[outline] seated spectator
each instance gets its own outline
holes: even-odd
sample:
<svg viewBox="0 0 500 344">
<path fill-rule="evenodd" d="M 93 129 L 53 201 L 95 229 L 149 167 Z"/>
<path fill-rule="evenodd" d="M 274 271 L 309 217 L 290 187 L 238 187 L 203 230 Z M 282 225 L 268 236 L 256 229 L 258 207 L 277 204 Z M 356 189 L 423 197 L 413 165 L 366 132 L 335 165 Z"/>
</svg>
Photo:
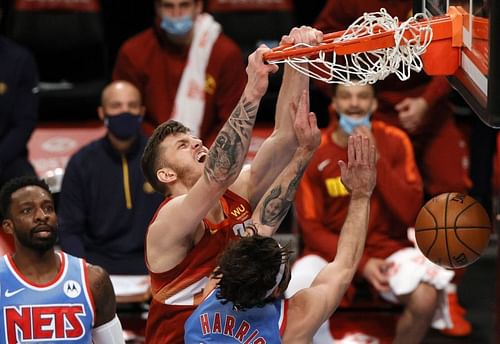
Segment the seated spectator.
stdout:
<svg viewBox="0 0 500 344">
<path fill-rule="evenodd" d="M 107 131 L 106 136 L 83 147 L 70 158 L 66 168 L 60 193 L 59 206 L 60 243 L 63 250 L 78 257 L 85 257 L 90 263 L 100 265 L 111 274 L 147 274 L 144 259 L 144 242 L 145 232 L 155 210 L 164 198 L 159 194 L 155 194 L 151 186 L 145 181 L 140 168 L 140 161 L 147 139 L 141 132 L 140 127 L 144 114 L 144 109 L 139 91 L 130 82 L 116 81 L 106 87 L 102 93 L 102 102 L 98 110 L 99 118 L 104 121 Z"/>
<path fill-rule="evenodd" d="M 199 0 L 155 0 L 156 18 L 153 27 L 126 41 L 119 51 L 113 73 L 113 78 L 133 82 L 143 95 L 147 111 L 145 119 L 146 128 L 149 133 L 160 124 L 171 118 L 181 122 L 191 128 L 193 134 L 205 140 L 211 141 L 215 136 L 238 102 L 243 90 L 246 78 L 242 55 L 237 45 L 222 33 L 220 25 L 207 13 L 202 13 L 203 2 Z"/>
<path fill-rule="evenodd" d="M 30 175 L 36 175 L 35 171 L 28 159 L 27 145 L 37 122 L 38 100 L 38 74 L 35 61 L 29 51 L 4 37 L 0 36 L 0 187 L 9 180 L 17 176 Z"/>
<path fill-rule="evenodd" d="M 379 119 L 404 130 L 409 135 L 414 148 L 417 163 L 423 178 L 425 196 L 430 197 L 449 191 L 466 193 L 471 186 L 467 166 L 468 153 L 466 144 L 454 121 L 448 99 L 451 88 L 445 77 L 430 77 L 423 72 L 412 74 L 409 80 L 400 81 L 394 74 L 379 83 L 378 108 L 373 115 L 374 119 Z M 407 0 L 388 3 L 382 0 L 368 2 L 360 0 L 329 0 L 318 17 L 314 26 L 325 33 L 345 29 L 365 12 L 374 12 L 386 7 L 388 14 L 404 20 L 412 13 L 413 1 Z"/>
<path fill-rule="evenodd" d="M 297 260 L 292 271 L 292 279 L 286 295 L 291 296 L 301 289 L 308 287 L 314 278 L 335 256 L 341 228 L 347 215 L 350 194 L 341 180 L 341 171 L 335 161 L 346 158 L 348 137 L 352 134 L 360 134 L 369 138 L 377 149 L 377 184 L 371 197 L 367 241 L 357 272 L 357 277 L 364 279 L 386 300 L 406 305 L 397 324 L 394 343 L 421 343 L 431 323 L 438 328 L 450 327 L 445 298 L 439 297 L 454 274 L 430 262 L 407 239 L 407 228 L 413 225 L 422 204 L 423 193 L 422 181 L 415 163 L 410 140 L 402 130 L 381 121 L 371 120 L 371 114 L 376 110 L 377 102 L 373 85 L 338 85 L 334 92 L 332 107 L 338 115 L 338 121 L 334 120 L 323 134 L 322 144 L 311 161 L 298 190 L 296 203 L 298 220 L 302 232 L 304 245 L 303 257 Z M 315 337 L 315 343 L 333 343 L 327 321 Z M 352 285 L 345 301 L 348 305 L 352 298 L 354 289 Z"/>
<path fill-rule="evenodd" d="M 15 239 L 15 253 L 2 256 L 0 262 L 0 279 L 2 286 L 2 294 L 0 298 L 0 311 L 2 315 L 2 326 L 0 326 L 0 336 L 2 343 L 37 342 L 55 342 L 66 343 L 125 344 L 122 328 L 116 313 L 115 295 L 108 275 L 101 267 L 88 264 L 83 260 L 54 249 L 57 238 L 57 220 L 53 198 L 46 183 L 33 176 L 26 176 L 13 179 L 4 185 L 0 192 L 0 212 L 3 230 Z"/>
<path fill-rule="evenodd" d="M 469 175 L 469 148 L 455 122 L 449 99 L 451 88 L 445 76 L 428 77 L 424 72 L 414 73 L 407 81 L 400 81 L 394 74 L 379 83 L 378 110 L 373 113 L 373 118 L 398 127 L 406 132 L 410 138 L 415 153 L 415 157 L 424 185 L 424 198 L 428 199 L 441 193 L 452 192 L 468 193 L 472 185 Z M 390 15 L 404 21 L 411 15 L 414 1 L 410 0 L 394 1 L 377 0 L 368 2 L 361 0 L 328 0 L 313 26 L 326 33 L 345 29 L 365 12 L 375 12 L 384 7 Z M 455 270 L 455 277 L 448 289 L 448 293 L 451 315 L 453 319 L 453 328 L 441 331 L 444 335 L 457 336 L 465 336 L 470 334 L 472 330 L 471 324 L 464 317 L 465 311 L 459 303 L 456 289 L 466 269 Z"/>
</svg>

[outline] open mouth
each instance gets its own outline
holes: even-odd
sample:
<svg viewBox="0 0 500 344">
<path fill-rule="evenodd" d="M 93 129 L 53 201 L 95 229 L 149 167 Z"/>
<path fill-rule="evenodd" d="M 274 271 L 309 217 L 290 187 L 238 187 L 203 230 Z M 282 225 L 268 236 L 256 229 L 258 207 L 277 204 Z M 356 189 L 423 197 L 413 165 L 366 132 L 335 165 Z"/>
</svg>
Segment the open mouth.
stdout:
<svg viewBox="0 0 500 344">
<path fill-rule="evenodd" d="M 201 163 L 204 163 L 205 162 L 207 157 L 207 153 L 204 151 L 200 152 L 196 155 L 196 160 Z"/>
</svg>

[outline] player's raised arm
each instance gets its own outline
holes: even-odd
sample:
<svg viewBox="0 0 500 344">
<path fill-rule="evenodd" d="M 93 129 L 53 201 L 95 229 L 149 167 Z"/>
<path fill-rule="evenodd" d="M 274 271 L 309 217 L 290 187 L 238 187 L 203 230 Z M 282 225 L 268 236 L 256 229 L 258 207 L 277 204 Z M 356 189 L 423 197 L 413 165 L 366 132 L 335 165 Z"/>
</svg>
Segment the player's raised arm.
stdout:
<svg viewBox="0 0 500 344">
<path fill-rule="evenodd" d="M 211 148 L 207 151 L 200 140 L 192 136 L 185 130 L 179 133 L 160 135 L 158 140 L 161 153 L 161 159 L 168 162 L 163 164 L 161 168 L 154 166 L 148 170 L 155 170 L 155 175 L 147 178 L 169 186 L 175 197 L 162 207 L 149 227 L 147 238 L 147 256 L 149 265 L 156 271 L 165 271 L 178 264 L 189 250 L 202 224 L 202 221 L 218 202 L 221 196 L 238 177 L 247 154 L 252 132 L 261 98 L 267 90 L 269 73 L 277 71 L 277 66 L 265 64 L 261 56 L 270 49 L 263 45 L 249 56 L 247 69 L 248 81 L 242 96 L 239 102 L 217 136 Z M 149 154 L 146 146 L 145 157 Z"/>
<path fill-rule="evenodd" d="M 278 228 L 289 209 L 293 201 L 300 180 L 306 169 L 307 165 L 312 157 L 321 140 L 320 130 L 318 129 L 315 113 L 309 112 L 308 101 L 308 92 L 303 90 L 298 106 L 293 128 L 298 145 L 291 160 L 262 197 L 255 210 L 253 216 L 253 222 L 259 235 L 271 236 Z"/>
<path fill-rule="evenodd" d="M 248 192 L 250 205 L 254 206 L 258 203 L 262 196 L 289 162 L 294 154 L 298 144 L 294 131 L 294 117 L 296 109 L 297 101 L 301 96 L 302 92 L 309 89 L 309 78 L 287 65 L 285 65 L 283 78 L 276 106 L 275 126 L 273 132 L 269 138 L 263 143 L 253 161 L 249 173 Z M 304 43 L 312 45 L 318 44 L 322 39 L 322 33 L 319 31 L 310 27 L 303 26 L 299 28 L 293 28 L 289 34 L 284 36 L 280 44 L 291 44 Z"/>
<path fill-rule="evenodd" d="M 364 249 L 369 219 L 370 198 L 376 183 L 376 157 L 375 148 L 366 137 L 358 136 L 350 136 L 348 147 L 348 162 L 339 161 L 343 183 L 351 193 L 351 197 L 346 219 L 342 228 L 337 249 L 337 254 L 333 262 L 329 263 L 318 275 L 313 282 L 310 288 L 302 289 L 290 299 L 288 322 L 292 327 L 287 329 L 284 339 L 293 334 L 294 338 L 311 338 L 320 325 L 330 317 L 337 307 L 347 288 L 351 282 Z"/>
</svg>

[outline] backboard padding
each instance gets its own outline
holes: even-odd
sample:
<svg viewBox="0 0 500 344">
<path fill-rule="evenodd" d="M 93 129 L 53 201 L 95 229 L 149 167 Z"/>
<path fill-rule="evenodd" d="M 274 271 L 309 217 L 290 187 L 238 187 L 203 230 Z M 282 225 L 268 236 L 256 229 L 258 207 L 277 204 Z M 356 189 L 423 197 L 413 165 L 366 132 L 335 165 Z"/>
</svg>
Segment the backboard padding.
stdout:
<svg viewBox="0 0 500 344">
<path fill-rule="evenodd" d="M 464 18 L 463 37 L 463 48 L 461 54 L 460 68 L 456 74 L 449 77 L 450 83 L 462 96 L 480 118 L 488 125 L 500 129 L 500 66 L 496 63 L 489 63 L 489 61 L 497 61 L 500 57 L 499 51 L 500 39 L 490 39 L 490 37 L 499 37 L 500 29 L 497 24 L 500 17 L 500 5 L 498 0 L 414 0 L 414 13 L 422 12 L 432 16 L 444 15 L 450 6 L 460 6 L 467 14 Z"/>
</svg>

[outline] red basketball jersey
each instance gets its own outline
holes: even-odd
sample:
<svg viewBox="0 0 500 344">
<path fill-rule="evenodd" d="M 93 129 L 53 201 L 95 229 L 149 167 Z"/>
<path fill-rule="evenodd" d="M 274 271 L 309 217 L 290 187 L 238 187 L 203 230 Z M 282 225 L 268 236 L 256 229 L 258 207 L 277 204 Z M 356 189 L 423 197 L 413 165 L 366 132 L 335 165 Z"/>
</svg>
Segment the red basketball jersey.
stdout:
<svg viewBox="0 0 500 344">
<path fill-rule="evenodd" d="M 216 266 L 216 258 L 232 240 L 236 239 L 243 234 L 245 226 L 251 224 L 252 211 L 247 201 L 229 190 L 221 197 L 221 203 L 226 219 L 216 225 L 205 219 L 203 220 L 205 227 L 205 232 L 203 237 L 187 255 L 182 262 L 172 269 L 162 273 L 150 272 L 153 299 L 150 306 L 146 330 L 146 342 L 152 344 L 175 343 L 183 343 L 184 335 L 184 324 L 186 320 L 201 301 L 203 289 L 210 274 Z M 168 198 L 160 207 L 164 206 L 169 200 Z"/>
</svg>

